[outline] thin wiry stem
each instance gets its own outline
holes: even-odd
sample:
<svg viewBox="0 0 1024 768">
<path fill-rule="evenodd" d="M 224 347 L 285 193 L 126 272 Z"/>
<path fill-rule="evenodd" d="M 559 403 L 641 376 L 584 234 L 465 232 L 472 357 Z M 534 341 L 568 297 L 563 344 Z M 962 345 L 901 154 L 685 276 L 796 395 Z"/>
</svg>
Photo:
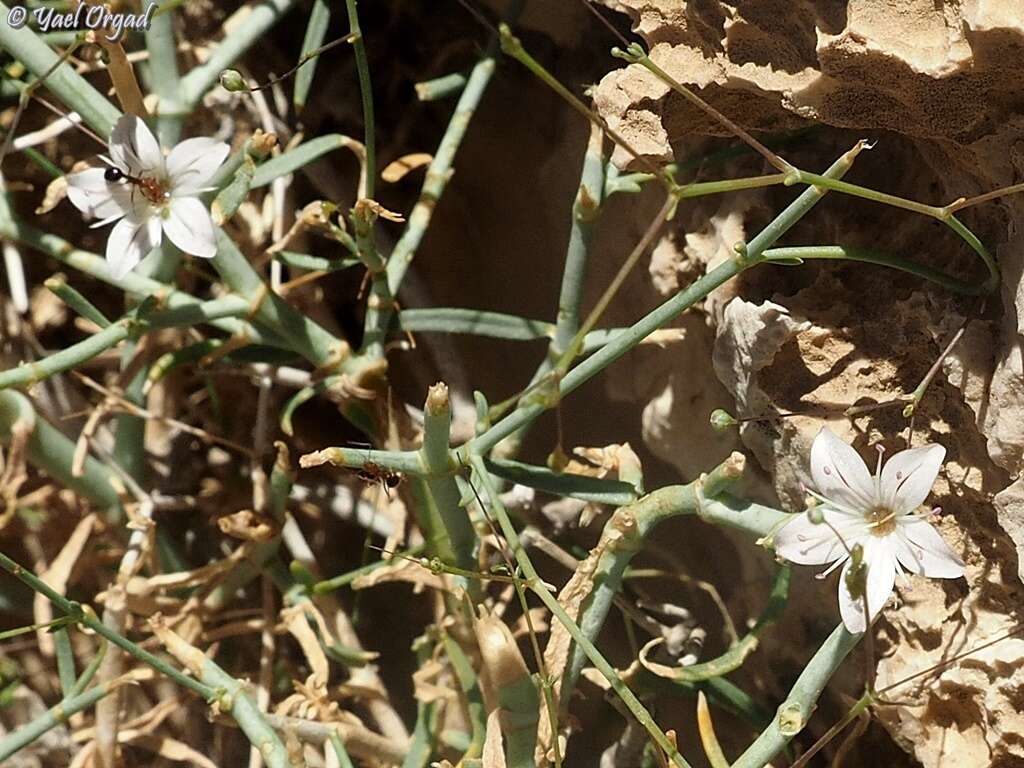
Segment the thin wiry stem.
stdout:
<svg viewBox="0 0 1024 768">
<path fill-rule="evenodd" d="M 255 5 L 245 7 L 239 12 L 244 14 L 244 18 L 236 24 L 215 49 L 211 57 L 202 64 L 192 69 L 181 81 L 181 93 L 183 104 L 189 111 L 200 101 L 207 90 L 217 83 L 222 71 L 230 66 L 256 42 L 262 38 L 266 33 L 290 8 L 294 4 L 294 0 L 265 0 Z M 226 27 L 237 21 L 233 16 L 224 23 Z"/>
<path fill-rule="evenodd" d="M 358 17 L 356 0 L 345 0 L 350 32 L 353 37 L 353 44 L 363 112 L 364 134 L 364 144 L 366 152 L 367 178 L 365 196 L 372 199 L 375 193 L 376 167 L 375 132 L 376 134 L 373 94 L 365 43 Z"/>
<path fill-rule="evenodd" d="M 595 646 L 583 633 L 554 596 L 549 592 L 532 563 L 491 481 L 482 457 L 478 455 L 471 455 L 470 463 L 483 484 L 485 493 L 504 536 L 531 589 L 569 632 L 636 719 L 643 726 L 673 764 L 679 768 L 689 768 L 689 765 L 633 692 L 624 684 L 616 671 Z"/>
</svg>

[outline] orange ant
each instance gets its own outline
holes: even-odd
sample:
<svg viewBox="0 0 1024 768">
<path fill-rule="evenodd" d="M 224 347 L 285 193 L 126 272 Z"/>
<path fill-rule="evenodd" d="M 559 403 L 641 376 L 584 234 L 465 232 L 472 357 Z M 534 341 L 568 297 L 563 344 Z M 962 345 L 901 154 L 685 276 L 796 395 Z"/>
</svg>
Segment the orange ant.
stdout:
<svg viewBox="0 0 1024 768">
<path fill-rule="evenodd" d="M 133 196 L 135 187 L 139 189 L 147 200 L 155 204 L 165 202 L 171 195 L 157 179 L 150 177 L 136 177 L 126 173 L 116 166 L 110 166 L 104 172 L 104 179 L 109 183 L 115 183 L 124 180 L 133 185 Z"/>
<path fill-rule="evenodd" d="M 397 487 L 402 482 L 402 474 L 385 468 L 372 461 L 366 461 L 361 467 L 356 470 L 356 474 L 360 479 L 369 484 L 377 483 L 384 489 L 386 494 L 390 496 L 389 491 Z"/>
</svg>

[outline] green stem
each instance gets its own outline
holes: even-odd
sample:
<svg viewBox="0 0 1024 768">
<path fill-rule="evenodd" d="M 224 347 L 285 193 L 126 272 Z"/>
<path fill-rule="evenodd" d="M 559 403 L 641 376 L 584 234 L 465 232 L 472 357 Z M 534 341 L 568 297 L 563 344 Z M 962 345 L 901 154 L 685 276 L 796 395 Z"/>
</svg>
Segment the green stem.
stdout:
<svg viewBox="0 0 1024 768">
<path fill-rule="evenodd" d="M 619 592 L 626 569 L 655 527 L 665 520 L 686 515 L 696 515 L 707 522 L 730 525 L 733 518 L 731 514 L 719 515 L 720 507 L 709 503 L 725 491 L 729 485 L 741 476 L 744 464 L 743 455 L 735 453 L 710 473 L 687 485 L 665 487 L 651 493 L 630 505 L 619 508 L 605 526 L 602 538 L 595 551 L 600 552 L 593 581 L 596 586 L 580 612 L 579 625 L 583 635 L 593 641 L 599 636 L 609 613 L 615 596 Z M 567 706 L 585 660 L 582 650 L 577 646 L 573 650 L 561 684 L 560 699 L 563 707 Z M 763 537 L 787 518 L 785 513 L 770 508 L 762 508 L 755 513 L 748 514 L 745 521 L 748 531 L 751 526 Z"/>
<path fill-rule="evenodd" d="M 111 276 L 104 258 L 92 253 L 76 249 L 73 245 L 59 237 L 39 230 L 11 217 L 0 195 L 0 236 L 6 237 L 33 248 L 67 265 L 138 297 L 155 296 L 164 307 L 171 309 L 199 306 L 203 304 L 201 300 L 168 285 L 132 272 L 117 280 Z M 210 324 L 234 336 L 245 338 L 252 342 L 289 348 L 280 338 L 271 333 L 262 332 L 249 323 L 230 318 L 212 319 Z"/>
<path fill-rule="evenodd" d="M 428 167 L 418 200 L 409 216 L 405 230 L 393 250 L 387 265 L 388 282 L 393 295 L 397 295 L 403 279 L 425 234 L 435 208 L 444 192 L 450 178 L 454 159 L 477 108 L 495 70 L 497 49 L 496 41 L 492 40 L 489 44 L 484 56 L 473 68 L 457 103 L 441 141 Z M 517 16 L 523 0 L 515 0 L 510 7 L 509 16 Z"/>
<path fill-rule="evenodd" d="M 531 589 L 566 629 L 633 715 L 677 768 L 689 768 L 689 765 L 640 701 L 622 681 L 618 673 L 573 620 L 544 584 L 526 552 L 491 480 L 482 456 L 474 453 L 469 460 L 481 482 L 505 538 Z"/>
<path fill-rule="evenodd" d="M 173 14 L 169 12 L 155 15 L 151 24 L 145 32 L 146 47 L 149 54 L 146 71 L 149 90 L 160 98 L 156 110 L 158 135 L 162 146 L 171 147 L 179 141 L 184 116 L 181 106 L 181 82 L 177 58 L 176 42 L 174 37 Z"/>
<path fill-rule="evenodd" d="M 564 397 L 573 391 L 638 344 L 651 333 L 669 322 L 719 286 L 746 269 L 761 262 L 764 251 L 781 237 L 824 196 L 825 190 L 811 186 L 803 192 L 750 242 L 736 258 L 728 260 L 655 309 L 629 328 L 616 335 L 609 343 L 567 373 L 559 382 L 560 395 Z M 525 403 L 472 441 L 474 452 L 485 454 L 498 443 L 541 414 L 546 409 L 544 404 Z M 864 144 L 859 144 L 839 158 L 825 173 L 830 177 L 841 177 L 850 167 Z"/>
<path fill-rule="evenodd" d="M 417 83 L 415 87 L 417 98 L 422 102 L 436 101 L 446 98 L 462 91 L 465 87 L 468 79 L 464 73 L 452 73 L 447 75 Z"/>
<path fill-rule="evenodd" d="M 356 0 L 345 0 L 348 17 L 350 32 L 354 36 L 353 45 L 362 103 L 367 172 L 366 177 L 365 197 L 373 199 L 375 192 L 376 166 L 374 101 L 364 38 L 359 23 Z"/>
<path fill-rule="evenodd" d="M 244 19 L 225 36 L 207 61 L 191 70 L 181 81 L 181 99 L 186 110 L 190 110 L 196 106 L 210 87 L 217 83 L 222 71 L 229 67 L 269 30 L 293 4 L 294 0 L 264 0 L 248 9 Z"/>
<path fill-rule="evenodd" d="M 434 545 L 439 549 L 430 553 L 441 557 L 447 563 L 463 569 L 472 569 L 476 564 L 474 553 L 476 536 L 466 510 L 461 504 L 461 495 L 453 475 L 445 473 L 449 465 L 449 449 L 451 418 L 451 409 L 447 385 L 439 383 L 431 387 L 427 396 L 424 411 L 424 433 L 421 460 L 428 473 L 428 477 L 424 481 L 439 520 L 440 530 L 435 532 Z M 478 586 L 466 583 L 465 587 L 476 593 Z"/>
<path fill-rule="evenodd" d="M 111 681 L 74 696 L 67 696 L 44 713 L 30 722 L 0 739 L 0 762 L 5 761 L 52 729 L 68 722 L 71 716 L 88 708 L 111 693 L 117 685 L 117 681 Z"/>
<path fill-rule="evenodd" d="M 82 605 L 69 600 L 54 590 L 30 571 L 0 552 L 0 567 L 46 598 L 67 615 L 73 617 L 76 622 L 90 629 L 144 663 L 152 667 L 184 687 L 189 689 L 206 699 L 211 699 L 216 692 L 215 687 L 189 677 L 140 646 L 108 628 L 91 610 L 84 610 Z"/>
<path fill-rule="evenodd" d="M 75 367 L 93 358 L 129 337 L 134 318 L 125 316 L 106 328 L 71 346 L 35 362 L 24 362 L 16 367 L 0 373 L 0 389 L 15 387 L 28 386 L 57 374 Z"/>
<path fill-rule="evenodd" d="M 20 393 L 12 391 L 0 391 L 0 442 L 10 442 L 13 431 L 19 424 L 31 429 L 26 448 L 28 461 L 44 471 L 59 483 L 73 490 L 102 509 L 119 509 L 120 501 L 114 485 L 115 476 L 107 467 L 91 456 L 87 456 L 81 476 L 73 476 L 72 469 L 75 444 L 62 433 L 36 414 L 29 400 Z"/>
<path fill-rule="evenodd" d="M 140 317 L 136 309 L 84 340 L 35 362 L 23 363 L 16 367 L 0 373 L 0 390 L 12 387 L 30 386 L 40 381 L 84 363 L 132 336 L 147 325 L 156 328 L 187 326 L 200 322 L 209 322 L 215 319 L 243 316 L 248 310 L 248 304 L 238 296 L 228 296 L 222 298 Z"/>
<path fill-rule="evenodd" d="M 44 286 L 53 293 L 78 314 L 94 323 L 102 329 L 110 326 L 111 322 L 103 313 L 67 282 L 63 275 L 56 275 L 44 280 Z"/>
<path fill-rule="evenodd" d="M 62 63 L 46 78 L 46 87 L 70 108 L 78 112 L 86 124 L 102 136 L 108 136 L 121 114 L 118 109 L 67 63 Z M 43 77 L 58 60 L 58 55 L 27 26 L 17 29 L 6 23 L 11 7 L 0 1 L 0 46 L 14 58 L 20 61 L 35 77 Z"/>
<path fill-rule="evenodd" d="M 805 726 L 825 686 L 845 658 L 861 639 L 862 635 L 849 633 L 841 623 L 831 634 L 804 669 L 793 686 L 786 700 L 779 708 L 776 716 L 768 727 L 742 755 L 733 763 L 733 768 L 760 768 L 773 760 Z"/>
<path fill-rule="evenodd" d="M 273 293 L 232 241 L 222 230 L 216 229 L 217 251 L 211 263 L 227 284 L 235 293 L 248 298 L 253 304 L 253 315 L 258 324 L 268 328 L 285 340 L 290 348 L 321 369 L 331 369 L 339 367 L 346 371 L 350 351 L 347 343 L 331 334 L 317 323 L 298 312 L 280 297 Z"/>
<path fill-rule="evenodd" d="M 888 267 L 909 273 L 935 283 L 955 293 L 970 295 L 980 295 L 990 292 L 988 280 L 980 284 L 969 284 L 947 274 L 926 265 L 918 264 L 900 257 L 872 250 L 838 246 L 809 246 L 774 248 L 765 252 L 764 259 L 768 262 L 792 261 L 798 263 L 807 260 L 851 260 Z M 989 272 L 995 275 L 998 280 L 998 273 Z"/>
</svg>

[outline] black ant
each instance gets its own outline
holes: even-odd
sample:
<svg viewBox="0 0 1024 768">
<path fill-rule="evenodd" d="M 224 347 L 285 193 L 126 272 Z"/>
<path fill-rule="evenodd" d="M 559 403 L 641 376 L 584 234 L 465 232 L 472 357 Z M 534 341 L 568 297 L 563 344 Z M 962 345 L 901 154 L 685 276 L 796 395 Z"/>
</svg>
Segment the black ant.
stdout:
<svg viewBox="0 0 1024 768">
<path fill-rule="evenodd" d="M 134 188 L 138 188 L 146 199 L 154 204 L 164 202 L 169 197 L 169 193 L 157 179 L 150 177 L 135 177 L 114 166 L 110 166 L 104 172 L 104 179 L 109 183 L 115 183 L 124 180 L 131 184 Z"/>
</svg>

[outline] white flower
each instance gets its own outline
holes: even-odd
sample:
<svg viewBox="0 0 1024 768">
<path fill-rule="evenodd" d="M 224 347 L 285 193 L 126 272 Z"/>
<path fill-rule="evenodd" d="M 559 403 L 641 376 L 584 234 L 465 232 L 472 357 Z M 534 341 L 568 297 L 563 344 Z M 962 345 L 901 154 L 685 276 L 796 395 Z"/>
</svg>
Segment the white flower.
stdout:
<svg viewBox="0 0 1024 768">
<path fill-rule="evenodd" d="M 88 169 L 68 176 L 68 199 L 83 213 L 101 220 L 92 226 L 102 226 L 120 219 L 111 232 L 106 249 L 106 257 L 110 271 L 115 278 L 122 278 L 152 249 L 160 245 L 163 233 L 185 253 L 211 259 L 216 253 L 213 224 L 208 211 L 199 196 L 231 150 L 227 144 L 205 137 L 190 138 L 180 143 L 165 157 L 158 142 L 143 121 L 134 115 L 126 114 L 119 119 L 110 136 L 108 157 L 101 157 L 108 167 Z"/>
<path fill-rule="evenodd" d="M 892 593 L 896 575 L 904 571 L 935 578 L 958 578 L 964 575 L 964 565 L 927 520 L 916 512 L 929 494 L 946 453 L 941 445 L 928 445 L 898 452 L 881 467 L 881 454 L 874 477 L 855 450 L 823 427 L 812 444 L 810 465 L 823 522 L 814 523 L 807 513 L 796 516 L 775 535 L 775 552 L 793 563 L 808 565 L 832 564 L 826 574 L 843 564 L 839 587 L 840 612 L 845 625 L 852 634 L 866 631 L 863 600 L 850 595 L 846 577 L 851 565 L 848 550 L 859 544 L 863 550 L 863 561 L 867 567 L 866 592 L 871 619 L 877 615 Z"/>
</svg>

